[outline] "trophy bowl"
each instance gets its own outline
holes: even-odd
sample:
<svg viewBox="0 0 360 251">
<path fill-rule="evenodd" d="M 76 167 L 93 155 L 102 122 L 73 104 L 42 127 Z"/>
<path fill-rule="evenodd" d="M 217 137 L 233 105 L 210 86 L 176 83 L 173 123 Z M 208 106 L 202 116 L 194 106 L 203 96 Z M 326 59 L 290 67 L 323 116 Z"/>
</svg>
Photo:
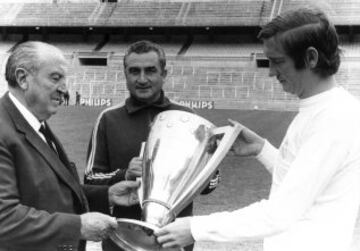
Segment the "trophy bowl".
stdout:
<svg viewBox="0 0 360 251">
<path fill-rule="evenodd" d="M 163 250 L 170 251 L 177 251 L 183 249 L 166 249 L 162 248 L 156 241 L 156 237 L 152 233 L 158 228 L 152 224 L 146 222 L 130 219 L 122 219 L 118 219 L 118 227 L 115 233 L 111 235 L 111 239 L 119 246 L 125 250 L 132 251 L 160 251 L 158 250 L 165 251 Z"/>
<path fill-rule="evenodd" d="M 143 172 L 141 186 L 139 192 L 140 204 L 142 208 L 142 221 L 118 218 L 118 228 L 110 237 L 116 244 L 126 250 L 134 251 L 173 250 L 177 249 L 162 249 L 156 241 L 153 231 L 173 221 L 176 217 L 208 184 L 214 172 L 231 147 L 243 127 L 239 124 L 236 124 L 217 128 L 209 121 L 197 115 L 183 111 L 172 110 L 159 113 L 155 118 L 150 129 L 143 156 Z"/>
</svg>

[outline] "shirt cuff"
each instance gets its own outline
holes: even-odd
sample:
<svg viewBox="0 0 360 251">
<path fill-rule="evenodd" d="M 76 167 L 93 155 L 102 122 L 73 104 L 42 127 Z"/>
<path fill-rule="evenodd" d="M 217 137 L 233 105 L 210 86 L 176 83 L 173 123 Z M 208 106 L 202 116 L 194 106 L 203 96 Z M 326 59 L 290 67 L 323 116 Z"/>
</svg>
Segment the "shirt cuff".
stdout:
<svg viewBox="0 0 360 251">
<path fill-rule="evenodd" d="M 203 241 L 205 240 L 204 235 L 205 230 L 204 232 L 205 227 L 209 221 L 208 216 L 193 216 L 192 218 L 191 216 L 190 223 L 191 233 L 195 241 Z"/>
<path fill-rule="evenodd" d="M 259 154 L 256 157 L 256 159 L 260 161 L 266 167 L 271 169 L 274 163 L 274 159 L 275 160 L 278 153 L 278 149 L 276 148 L 270 143 L 265 138 L 265 142 L 263 147 Z"/>
</svg>

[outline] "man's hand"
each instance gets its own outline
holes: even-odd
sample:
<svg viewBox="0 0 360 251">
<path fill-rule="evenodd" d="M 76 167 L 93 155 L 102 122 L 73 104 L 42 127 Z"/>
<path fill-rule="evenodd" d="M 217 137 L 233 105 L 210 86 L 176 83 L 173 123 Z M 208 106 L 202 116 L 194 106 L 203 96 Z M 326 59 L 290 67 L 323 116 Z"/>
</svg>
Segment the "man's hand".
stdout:
<svg viewBox="0 0 360 251">
<path fill-rule="evenodd" d="M 231 149 L 231 150 L 235 155 L 242 156 L 254 156 L 258 155 L 261 151 L 264 145 L 265 141 L 265 139 L 261 137 L 251 130 L 244 126 L 241 131 L 239 135 L 235 141 Z M 234 124 L 239 123 L 229 119 L 230 124 Z"/>
<path fill-rule="evenodd" d="M 126 206 L 130 206 L 139 203 L 139 200 L 137 194 L 137 189 L 140 185 L 140 181 L 121 181 L 111 186 L 108 193 L 109 195 L 109 202 L 111 206 L 115 205 Z"/>
<path fill-rule="evenodd" d="M 117 228 L 117 222 L 115 218 L 110 216 L 95 212 L 90 212 L 92 213 L 87 213 L 80 215 L 81 221 L 81 239 L 92 241 L 100 241 L 108 237 L 111 232 L 115 229 Z"/>
<path fill-rule="evenodd" d="M 142 158 L 138 157 L 134 157 L 129 163 L 128 169 L 126 170 L 125 177 L 126 180 L 134 180 L 138 177 L 141 177 L 142 175 Z"/>
<path fill-rule="evenodd" d="M 187 246 L 195 242 L 195 241 L 191 233 L 190 221 L 190 217 L 186 217 L 182 218 L 177 218 L 174 222 L 167 225 L 155 231 L 154 233 L 157 237 L 157 241 L 161 244 L 163 248 L 179 248 Z"/>
</svg>

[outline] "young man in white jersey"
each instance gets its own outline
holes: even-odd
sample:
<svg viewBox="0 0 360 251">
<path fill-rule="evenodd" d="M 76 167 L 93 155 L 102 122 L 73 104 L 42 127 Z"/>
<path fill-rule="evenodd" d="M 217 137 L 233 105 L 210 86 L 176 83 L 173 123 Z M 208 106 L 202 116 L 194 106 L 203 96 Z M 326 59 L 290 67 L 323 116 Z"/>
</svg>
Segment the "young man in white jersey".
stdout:
<svg viewBox="0 0 360 251">
<path fill-rule="evenodd" d="M 263 164 L 272 175 L 272 185 L 269 198 L 231 212 L 220 212 L 205 216 L 196 216 L 179 219 L 155 232 L 159 243 L 166 247 L 180 247 L 198 241 L 237 242 L 252 239 L 264 239 L 264 251 L 345 251 L 349 248 L 359 206 L 360 190 L 360 102 L 336 83 L 334 76 L 340 65 L 340 51 L 338 47 L 338 38 L 335 28 L 329 21 L 323 12 L 318 10 L 300 9 L 282 14 L 265 25 L 259 33 L 259 37 L 263 42 L 265 54 L 269 60 L 270 66 L 269 75 L 277 78 L 285 91 L 299 97 L 299 112 L 292 122 L 279 149 L 275 148 L 265 139 L 245 127 L 233 146 L 233 151 L 239 156 L 254 156 Z"/>
</svg>

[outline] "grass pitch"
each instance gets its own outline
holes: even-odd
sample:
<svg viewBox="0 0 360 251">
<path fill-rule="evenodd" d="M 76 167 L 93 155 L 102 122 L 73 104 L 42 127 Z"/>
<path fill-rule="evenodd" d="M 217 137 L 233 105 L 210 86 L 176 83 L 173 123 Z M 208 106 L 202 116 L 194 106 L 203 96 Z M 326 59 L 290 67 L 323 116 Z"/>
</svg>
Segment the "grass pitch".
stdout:
<svg viewBox="0 0 360 251">
<path fill-rule="evenodd" d="M 271 181 L 269 173 L 255 160 L 251 158 L 241 158 L 233 156 L 227 156 L 222 162 L 219 167 L 221 171 L 222 180 L 217 189 L 208 195 L 200 196 L 195 199 L 194 208 L 195 208 L 194 215 L 201 215 L 224 210 L 231 211 L 245 206 L 260 199 L 267 197 Z M 77 164 L 79 176 L 83 179 L 87 147 L 94 124 L 97 117 L 103 108 L 99 108 L 80 106 L 70 106 L 68 107 L 61 107 L 57 114 L 51 118 L 50 123 L 52 128 L 63 144 L 71 160 Z M 285 133 L 288 126 L 295 115 L 295 112 L 263 111 L 227 110 L 197 110 L 196 112 L 201 116 L 209 120 L 217 126 L 223 126 L 228 124 L 227 119 L 230 118 L 238 121 L 269 140 L 273 144 L 278 147 Z M 253 241 L 234 244 L 205 243 L 197 244 L 195 250 L 215 250 L 258 251 L 262 251 L 261 241 Z M 359 218 L 356 231 L 356 236 L 352 251 L 360 250 L 360 220 Z M 98 245 L 87 249 L 91 251 L 99 250 Z"/>
</svg>

